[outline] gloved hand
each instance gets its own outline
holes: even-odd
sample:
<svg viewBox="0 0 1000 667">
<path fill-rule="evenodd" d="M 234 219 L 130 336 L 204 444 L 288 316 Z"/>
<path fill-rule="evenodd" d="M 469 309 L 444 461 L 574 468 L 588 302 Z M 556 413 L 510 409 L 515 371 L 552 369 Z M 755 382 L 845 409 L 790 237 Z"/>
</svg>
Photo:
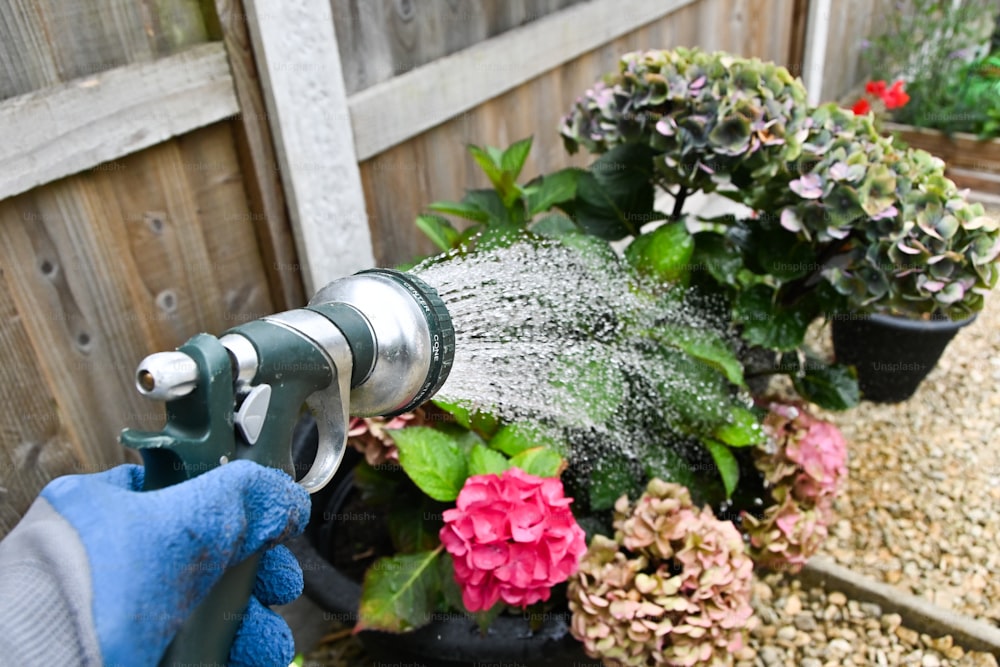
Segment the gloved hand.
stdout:
<svg viewBox="0 0 1000 667">
<path fill-rule="evenodd" d="M 97 474 L 68 476 L 55 479 L 45 487 L 39 497 L 72 526 L 83 548 L 90 574 L 92 623 L 104 665 L 155 666 L 179 627 L 227 569 L 263 548 L 271 547 L 262 558 L 254 593 L 230 654 L 231 665 L 287 666 L 294 656 L 293 636 L 282 618 L 265 605 L 291 603 L 302 591 L 302 573 L 293 555 L 277 542 L 302 532 L 311 512 L 308 493 L 282 472 L 247 461 L 234 461 L 183 483 L 156 491 L 142 492 L 143 467 L 128 464 Z"/>
</svg>

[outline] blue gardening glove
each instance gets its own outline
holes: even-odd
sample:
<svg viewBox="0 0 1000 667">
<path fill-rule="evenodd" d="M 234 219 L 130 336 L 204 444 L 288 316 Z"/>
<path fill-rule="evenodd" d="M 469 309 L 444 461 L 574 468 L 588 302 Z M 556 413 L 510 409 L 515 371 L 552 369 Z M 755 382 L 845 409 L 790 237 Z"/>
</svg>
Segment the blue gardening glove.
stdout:
<svg viewBox="0 0 1000 667">
<path fill-rule="evenodd" d="M 67 476 L 55 479 L 44 488 L 39 499 L 73 527 L 89 569 L 92 623 L 104 665 L 155 666 L 178 629 L 228 567 L 265 548 L 253 595 L 230 654 L 230 665 L 287 666 L 295 654 L 290 630 L 282 618 L 265 605 L 289 603 L 302 592 L 302 573 L 293 555 L 277 542 L 302 532 L 311 513 L 308 493 L 282 472 L 247 461 L 234 461 L 183 483 L 156 491 L 142 492 L 143 467 L 126 464 L 99 474 Z M 0 565 L 11 560 L 0 551 Z M 86 626 L 86 609 L 79 615 Z M 29 512 L 22 524 L 38 513 Z M 0 600 L 5 589 L 0 581 Z"/>
</svg>

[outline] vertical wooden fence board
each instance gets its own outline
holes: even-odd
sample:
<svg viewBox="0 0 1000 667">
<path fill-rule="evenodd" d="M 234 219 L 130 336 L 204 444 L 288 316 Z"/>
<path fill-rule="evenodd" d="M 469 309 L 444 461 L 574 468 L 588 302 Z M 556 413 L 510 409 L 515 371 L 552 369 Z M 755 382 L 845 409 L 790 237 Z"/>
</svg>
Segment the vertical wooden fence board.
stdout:
<svg viewBox="0 0 1000 667">
<path fill-rule="evenodd" d="M 821 89 L 821 97 L 823 101 L 839 101 L 867 78 L 867 70 L 863 55 L 863 45 L 872 32 L 878 29 L 878 14 L 883 11 L 893 11 L 890 0 L 834 0 L 831 4 L 831 12 L 826 53 L 823 69 L 823 85 Z"/>
<path fill-rule="evenodd" d="M 34 496 L 49 477 L 76 469 L 90 471 L 118 463 L 126 457 L 116 438 L 123 426 L 157 430 L 163 425 L 163 405 L 141 397 L 135 390 L 133 375 L 137 363 L 150 352 L 175 348 L 199 330 L 216 333 L 274 310 L 246 201 L 229 123 L 220 123 L 0 203 L 0 311 L 0 344 L 7 366 L 21 380 L 4 384 L 31 395 L 31 401 L 0 398 L 0 433 L 9 434 L 3 452 L 14 461 L 52 461 L 38 472 L 26 475 L 22 491 L 11 491 L 11 505 L 0 496 L 0 534 L 9 528 L 7 519 L 23 511 L 23 498 Z M 11 488 L 1 475 L 14 464 L 0 456 L 0 487 Z"/>
<path fill-rule="evenodd" d="M 39 350 L 34 339 L 30 336 L 25 318 L 14 303 L 11 281 L 11 267 L 4 260 L 0 274 L 0 347 L 4 352 L 4 360 L 0 367 L 0 436 L 4 445 L 0 448 L 0 537 L 6 534 L 21 517 L 44 484 L 53 477 L 81 470 L 86 456 L 72 436 L 76 432 L 61 420 L 55 398 L 45 388 L 45 370 L 39 359 Z M 0 203 L 0 219 L 7 223 L 20 214 L 11 207 Z M 11 241 L 4 227 L 0 232 L 4 246 Z"/>
<path fill-rule="evenodd" d="M 52 395 L 58 408 L 58 422 L 73 432 L 73 440 L 79 444 L 83 466 L 98 466 L 123 460 L 121 449 L 109 427 L 109 410 L 114 410 L 119 420 L 139 409 L 138 400 L 122 393 L 118 379 L 122 373 L 120 324 L 131 311 L 127 307 L 115 312 L 99 312 L 90 293 L 94 270 L 83 241 L 91 216 L 81 212 L 103 216 L 107 211 L 95 197 L 90 197 L 76 184 L 64 183 L 44 198 L 34 198 L 29 194 L 7 203 L 2 223 L 2 262 L 12 298 L 41 368 L 41 373 L 33 379 L 34 392 Z M 15 414 L 6 416 L 15 426 L 23 418 Z"/>
<path fill-rule="evenodd" d="M 246 194 L 234 145 L 232 129 L 229 124 L 219 124 L 177 138 L 184 160 L 188 185 L 197 208 L 197 216 L 209 263 L 207 270 L 217 286 L 219 302 L 206 304 L 221 314 L 221 328 L 227 329 L 243 322 L 270 314 L 278 309 L 272 301 L 260 246 L 254 232 L 254 217 L 246 203 Z M 199 320 L 201 326 L 211 326 L 211 319 Z M 204 300 L 204 294 L 198 294 L 199 300 Z"/>
<path fill-rule="evenodd" d="M 271 301 L 277 309 L 284 310 L 300 306 L 306 301 L 295 247 L 295 243 L 280 179 L 275 167 L 277 163 L 262 91 L 246 23 L 246 15 L 242 0 L 214 0 L 233 76 L 233 82 L 241 112 L 233 119 L 235 142 L 248 199 L 250 219 L 256 235 L 271 293 Z"/>
</svg>

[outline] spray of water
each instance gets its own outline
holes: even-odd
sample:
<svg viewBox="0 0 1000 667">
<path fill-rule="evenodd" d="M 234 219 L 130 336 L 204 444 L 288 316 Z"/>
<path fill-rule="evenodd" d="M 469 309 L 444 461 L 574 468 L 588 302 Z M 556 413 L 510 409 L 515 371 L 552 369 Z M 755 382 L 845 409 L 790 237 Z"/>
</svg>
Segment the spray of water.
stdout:
<svg viewBox="0 0 1000 667">
<path fill-rule="evenodd" d="M 632 462 L 638 477 L 651 471 L 638 469 L 651 458 L 684 455 L 689 462 L 698 459 L 686 434 L 693 424 L 725 409 L 732 395 L 721 376 L 651 335 L 656 331 L 678 336 L 710 329 L 725 334 L 727 325 L 721 305 L 686 294 L 664 294 L 645 287 L 605 246 L 587 243 L 583 249 L 554 241 L 519 241 L 510 245 L 434 259 L 412 270 L 441 294 L 457 330 L 454 367 L 439 396 L 552 434 L 572 444 L 567 454 L 575 474 L 588 478 L 608 455 Z"/>
</svg>

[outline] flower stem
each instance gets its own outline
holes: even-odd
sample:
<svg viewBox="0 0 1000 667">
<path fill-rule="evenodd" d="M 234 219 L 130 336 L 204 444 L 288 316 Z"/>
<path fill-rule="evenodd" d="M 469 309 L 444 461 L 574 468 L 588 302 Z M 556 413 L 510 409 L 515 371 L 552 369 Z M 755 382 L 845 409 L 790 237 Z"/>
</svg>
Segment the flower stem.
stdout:
<svg viewBox="0 0 1000 667">
<path fill-rule="evenodd" d="M 669 219 L 671 221 L 676 221 L 680 219 L 688 192 L 687 188 L 683 185 L 679 185 L 677 193 L 674 198 L 675 201 L 673 210 Z"/>
</svg>

